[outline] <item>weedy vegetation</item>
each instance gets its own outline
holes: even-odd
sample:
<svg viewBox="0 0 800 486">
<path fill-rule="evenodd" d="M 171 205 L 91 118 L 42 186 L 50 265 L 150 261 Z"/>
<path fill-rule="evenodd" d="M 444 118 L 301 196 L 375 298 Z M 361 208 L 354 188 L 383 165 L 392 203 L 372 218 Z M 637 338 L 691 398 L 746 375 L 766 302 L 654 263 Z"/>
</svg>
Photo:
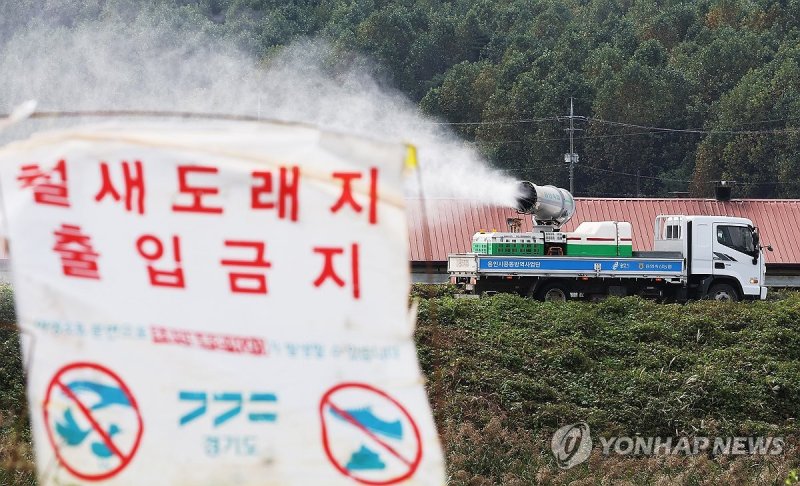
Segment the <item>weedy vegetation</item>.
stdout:
<svg viewBox="0 0 800 486">
<path fill-rule="evenodd" d="M 636 298 L 610 299 L 600 303 L 570 302 L 564 304 L 536 302 L 507 294 L 478 299 L 459 299 L 438 290 L 435 297 L 420 298 L 417 335 L 418 351 L 453 484 L 479 485 L 498 484 L 665 484 L 783 484 L 798 465 L 800 394 L 800 293 L 781 292 L 768 302 L 738 303 L 697 302 L 684 305 L 662 305 Z M 784 454 L 778 456 L 658 457 L 603 456 L 597 436 L 662 436 L 666 437 L 781 436 L 788 442 Z M 590 425 L 596 446 L 589 461 L 566 471 L 558 468 L 550 450 L 550 440 L 556 428 L 583 420 Z M 426 289 L 418 288 L 415 295 L 432 295 Z"/>
<path fill-rule="evenodd" d="M 32 447 L 22 361 L 20 350 L 19 334 L 16 329 L 16 321 L 12 288 L 8 285 L 0 285 L 0 485 L 35 485 Z"/>
</svg>

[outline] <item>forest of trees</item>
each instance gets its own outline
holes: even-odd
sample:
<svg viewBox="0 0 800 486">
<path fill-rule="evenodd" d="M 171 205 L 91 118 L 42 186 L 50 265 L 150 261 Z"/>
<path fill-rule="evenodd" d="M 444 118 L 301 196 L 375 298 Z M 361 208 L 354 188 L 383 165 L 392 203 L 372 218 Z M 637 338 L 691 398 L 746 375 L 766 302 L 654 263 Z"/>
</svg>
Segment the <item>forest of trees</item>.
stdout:
<svg viewBox="0 0 800 486">
<path fill-rule="evenodd" d="M 387 1 L 381 0 L 149 0 L 183 10 L 187 18 L 200 18 L 260 58 L 267 58 L 281 46 L 302 38 L 324 38 L 345 56 L 356 52 L 376 61 L 382 81 L 406 94 L 426 113 L 452 123 L 455 131 L 472 143 L 497 166 L 518 177 L 568 187 L 568 171 L 562 155 L 569 150 L 566 119 L 570 98 L 574 99 L 577 129 L 575 143 L 581 160 L 576 169 L 576 195 L 609 196 L 708 196 L 718 180 L 735 180 L 734 197 L 800 198 L 800 0 L 426 0 Z"/>
</svg>

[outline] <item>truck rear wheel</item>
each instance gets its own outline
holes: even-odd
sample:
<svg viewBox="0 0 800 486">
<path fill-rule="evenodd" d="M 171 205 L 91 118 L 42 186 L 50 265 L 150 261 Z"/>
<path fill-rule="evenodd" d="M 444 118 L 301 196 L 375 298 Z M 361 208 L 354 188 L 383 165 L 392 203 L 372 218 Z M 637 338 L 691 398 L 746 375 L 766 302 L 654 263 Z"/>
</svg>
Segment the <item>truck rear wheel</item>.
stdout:
<svg viewBox="0 0 800 486">
<path fill-rule="evenodd" d="M 735 302 L 739 302 L 739 296 L 737 291 L 732 285 L 724 283 L 719 283 L 711 286 L 706 296 L 707 299 L 720 301 Z"/>
<path fill-rule="evenodd" d="M 560 283 L 554 282 L 552 283 L 546 284 L 538 291 L 536 296 L 538 300 L 554 302 L 564 302 L 570 299 L 570 293 L 566 286 Z"/>
</svg>

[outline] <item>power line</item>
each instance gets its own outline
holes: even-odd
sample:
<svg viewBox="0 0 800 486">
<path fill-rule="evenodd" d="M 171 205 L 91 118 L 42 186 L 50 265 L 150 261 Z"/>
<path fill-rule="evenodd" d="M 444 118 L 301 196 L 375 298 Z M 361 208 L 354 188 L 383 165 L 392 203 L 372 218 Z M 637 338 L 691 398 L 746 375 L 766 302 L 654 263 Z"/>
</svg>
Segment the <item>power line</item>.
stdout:
<svg viewBox="0 0 800 486">
<path fill-rule="evenodd" d="M 743 126 L 759 124 L 768 123 L 793 121 L 800 120 L 800 117 L 789 117 L 791 118 L 773 119 L 763 120 L 759 121 L 747 122 L 737 123 L 733 125 L 734 127 L 739 126 Z"/>
<path fill-rule="evenodd" d="M 638 132 L 601 135 L 592 135 L 575 137 L 574 141 L 613 138 L 619 138 L 645 135 L 654 136 L 664 136 L 671 135 L 671 133 L 665 132 L 659 132 L 648 131 L 644 132 Z M 523 140 L 499 140 L 495 141 L 477 140 L 473 143 L 484 145 L 496 144 L 497 145 L 503 144 L 544 142 L 555 141 L 569 141 L 569 137 L 562 137 L 560 138 L 552 138 Z"/>
<path fill-rule="evenodd" d="M 565 164 L 545 164 L 543 165 L 537 165 L 536 167 L 526 168 L 509 168 L 505 169 L 497 168 L 495 170 L 506 172 L 524 172 L 544 168 L 565 168 Z"/>
<path fill-rule="evenodd" d="M 672 135 L 668 132 L 659 132 L 648 131 L 644 132 L 622 133 L 617 134 L 597 135 L 591 135 L 575 137 L 574 141 L 613 138 L 619 138 L 645 135 L 656 136 L 661 136 Z M 568 141 L 569 137 L 563 137 L 561 138 L 531 139 L 532 140 L 507 140 L 493 141 L 477 140 L 473 143 L 483 144 L 486 145 L 490 144 L 519 143 L 547 142 L 550 141 Z"/>
<path fill-rule="evenodd" d="M 516 143 L 530 143 L 537 142 L 560 141 L 567 141 L 570 139 L 567 137 L 561 137 L 559 138 L 547 138 L 541 139 L 519 140 L 511 140 L 491 141 L 477 140 L 473 143 L 482 144 L 493 144 Z"/>
<path fill-rule="evenodd" d="M 731 126 L 733 127 L 744 126 L 776 122 L 784 122 L 800 120 L 800 117 L 789 117 L 787 118 L 770 119 L 757 121 L 736 123 Z M 597 99 L 578 96 L 575 96 L 575 91 L 574 91 L 568 95 L 574 99 L 586 102 L 591 106 Z M 678 117 L 674 117 L 675 120 L 687 120 L 697 118 L 698 114 L 687 114 L 686 116 Z M 702 130 L 701 128 L 696 130 Z"/>
<path fill-rule="evenodd" d="M 667 178 L 655 176 L 648 176 L 625 172 L 593 167 L 582 165 L 581 168 L 615 174 L 656 180 L 660 180 L 674 182 L 680 182 L 691 183 L 691 180 L 684 180 L 671 178 Z M 524 172 L 544 168 L 566 168 L 567 164 L 549 164 L 545 165 L 536 165 L 536 167 L 526 168 L 500 168 L 494 170 L 505 172 Z"/>
<path fill-rule="evenodd" d="M 535 118 L 498 120 L 479 121 L 469 122 L 454 122 L 434 121 L 428 122 L 435 125 L 461 126 L 464 125 L 470 126 L 477 125 L 487 125 L 510 124 L 520 124 L 537 123 L 551 121 L 559 121 L 559 117 L 553 117 Z"/>
<path fill-rule="evenodd" d="M 675 182 L 692 183 L 693 181 L 689 180 L 685 180 L 679 179 L 651 176 L 642 175 L 631 173 L 600 168 L 587 166 L 580 166 L 586 169 L 603 172 L 642 178 L 647 179 L 660 180 L 664 181 Z"/>
<path fill-rule="evenodd" d="M 800 181 L 776 181 L 754 182 L 745 182 L 733 181 L 733 185 L 770 185 L 793 184 L 800 184 Z M 710 181 L 713 182 L 715 181 Z"/>
<path fill-rule="evenodd" d="M 642 129 L 648 131 L 631 134 L 626 134 L 578 137 L 576 139 L 602 138 L 618 136 L 627 136 L 643 134 L 650 134 L 654 132 L 670 132 L 700 134 L 771 134 L 800 132 L 800 127 L 794 127 L 760 130 L 728 130 L 693 128 L 675 128 L 643 125 L 609 120 L 599 118 L 574 115 L 572 118 L 577 121 L 592 122 L 624 127 Z M 551 117 L 517 119 L 462 122 L 430 121 L 430 124 L 454 126 L 473 126 L 507 124 L 525 124 L 569 120 L 571 116 L 551 116 Z M 737 123 L 732 126 L 747 126 L 767 123 L 786 122 L 800 120 L 800 117 L 789 117 Z"/>
<path fill-rule="evenodd" d="M 578 137 L 577 140 L 603 139 L 604 138 L 617 138 L 635 136 L 643 135 L 660 136 L 668 135 L 672 134 L 671 132 L 657 131 L 645 131 L 643 132 L 621 133 L 617 134 L 597 135 L 593 135 Z"/>
<path fill-rule="evenodd" d="M 671 178 L 667 178 L 663 177 L 642 175 L 621 171 L 581 165 L 580 168 L 596 171 L 639 178 L 672 182 L 693 183 L 696 181 Z M 506 169 L 498 168 L 494 170 L 505 172 L 525 172 L 543 168 L 566 168 L 566 164 L 547 164 L 529 168 L 508 168 Z M 800 184 L 800 181 L 776 181 L 748 182 L 732 181 L 733 185 L 757 185 L 790 184 Z M 701 184 L 714 184 L 718 181 L 697 181 Z"/>
<path fill-rule="evenodd" d="M 792 128 L 765 130 L 729 130 L 725 131 L 715 130 L 685 129 L 674 129 L 659 127 L 647 127 L 631 124 L 624 124 L 620 122 L 608 122 L 604 121 L 604 123 L 628 127 L 636 127 L 648 130 L 639 132 L 598 135 L 587 135 L 574 137 L 575 141 L 615 138 L 621 138 L 639 136 L 664 136 L 674 134 L 703 135 L 724 134 L 756 135 L 757 134 L 789 134 L 800 133 L 800 128 Z M 498 141 L 476 140 L 475 143 L 486 145 L 495 144 L 531 143 L 555 141 L 569 141 L 568 137 L 561 137 L 559 138 L 552 138 L 521 140 L 504 140 Z M 783 120 L 767 120 L 758 122 L 752 122 L 753 124 L 760 123 L 766 123 L 772 121 L 785 121 Z M 580 117 L 575 116 L 576 120 Z"/>
<path fill-rule="evenodd" d="M 643 125 L 575 115 L 571 117 L 558 116 L 539 118 L 496 120 L 468 122 L 429 122 L 434 125 L 453 126 L 473 126 L 522 124 L 548 122 L 559 122 L 572 119 L 589 123 L 597 123 L 628 128 L 635 128 L 646 131 L 631 133 L 612 134 L 575 137 L 575 140 L 585 140 L 646 135 L 662 135 L 672 133 L 677 133 L 701 135 L 748 135 L 771 134 L 791 134 L 800 133 L 800 127 L 792 127 L 769 129 L 749 130 L 686 128 L 685 129 Z M 759 124 L 800 120 L 800 116 L 791 118 L 773 119 L 739 123 L 732 126 L 747 126 Z M 551 138 L 549 139 L 534 139 L 529 142 L 546 141 L 564 141 L 569 139 L 563 138 Z M 524 143 L 524 141 L 510 141 L 506 143 Z M 498 142 L 480 142 L 484 143 L 500 143 Z"/>
<path fill-rule="evenodd" d="M 706 134 L 723 134 L 744 135 L 749 134 L 751 135 L 760 134 L 800 133 L 800 128 L 787 128 L 760 130 L 710 130 L 693 128 L 685 129 L 680 129 L 651 126 L 647 126 L 629 123 L 605 120 L 591 117 L 585 117 L 585 120 L 591 123 L 593 122 L 615 126 L 641 129 L 656 132 L 670 132 L 683 133 Z"/>
</svg>

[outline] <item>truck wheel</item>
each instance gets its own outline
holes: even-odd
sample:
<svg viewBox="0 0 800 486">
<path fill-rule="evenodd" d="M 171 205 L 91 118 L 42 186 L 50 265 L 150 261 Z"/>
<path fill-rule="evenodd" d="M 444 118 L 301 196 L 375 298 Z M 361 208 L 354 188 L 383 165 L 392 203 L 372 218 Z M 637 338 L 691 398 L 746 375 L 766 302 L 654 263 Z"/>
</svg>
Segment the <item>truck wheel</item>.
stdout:
<svg viewBox="0 0 800 486">
<path fill-rule="evenodd" d="M 537 299 L 542 301 L 559 302 L 564 302 L 570 299 L 570 294 L 568 289 L 562 284 L 554 282 L 543 286 L 537 293 Z"/>
<path fill-rule="evenodd" d="M 708 299 L 720 301 L 735 302 L 739 302 L 739 296 L 737 291 L 731 284 L 719 283 L 711 286 L 706 297 Z"/>
</svg>

